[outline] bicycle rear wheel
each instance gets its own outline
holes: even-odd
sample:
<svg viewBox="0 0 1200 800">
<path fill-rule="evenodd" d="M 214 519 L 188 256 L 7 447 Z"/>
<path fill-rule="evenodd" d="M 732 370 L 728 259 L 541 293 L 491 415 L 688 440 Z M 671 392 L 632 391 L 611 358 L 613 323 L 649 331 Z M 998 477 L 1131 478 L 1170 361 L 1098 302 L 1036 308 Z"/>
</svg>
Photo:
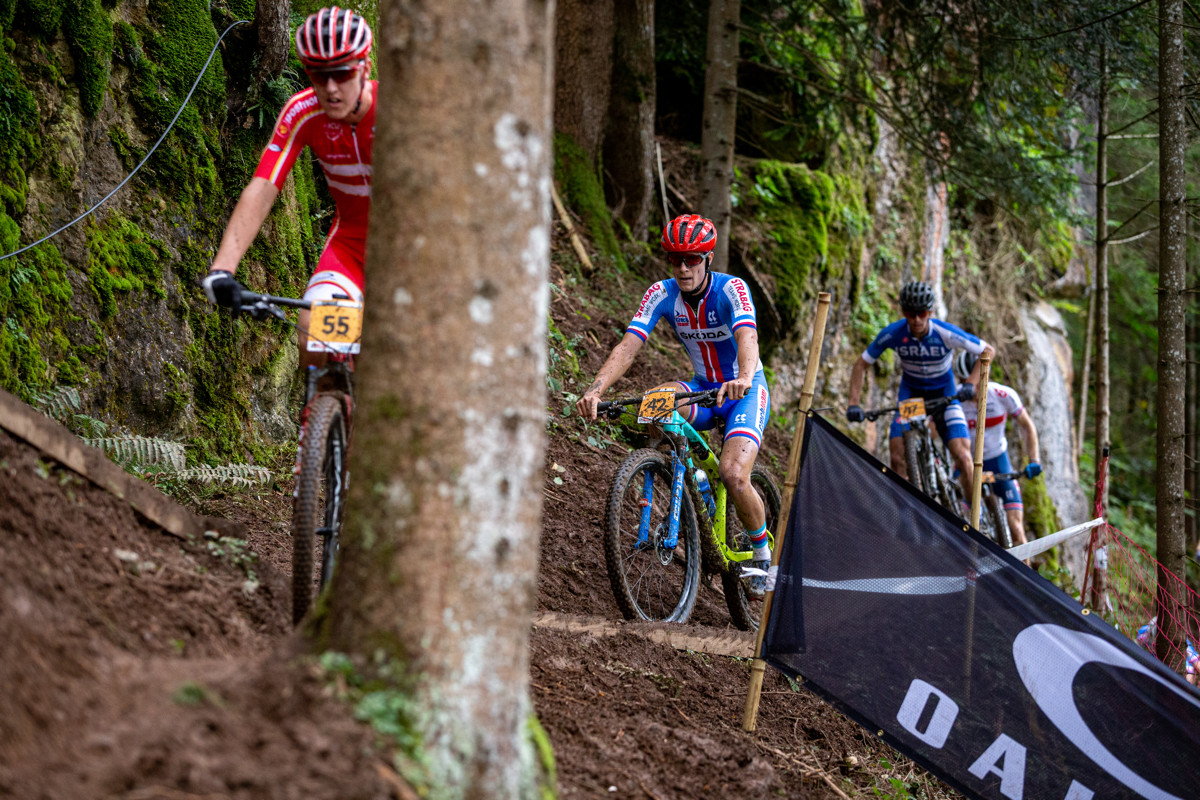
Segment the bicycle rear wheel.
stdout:
<svg viewBox="0 0 1200 800">
<path fill-rule="evenodd" d="M 749 566 L 749 562 L 730 562 L 721 574 L 723 593 L 734 624 L 739 629 L 752 631 L 757 630 L 762 614 L 763 598 L 751 595 L 740 573 L 742 565 Z M 779 533 L 777 529 L 782 501 L 780 491 L 773 478 L 765 471 L 757 467 L 751 473 L 751 484 L 763 503 L 767 528 L 778 542 Z M 751 550 L 751 543 L 731 500 L 727 500 L 726 525 L 726 542 L 731 549 L 741 551 Z"/>
<path fill-rule="evenodd" d="M 1003 507 L 1002 498 L 994 494 L 989 494 L 984 497 L 984 511 L 989 519 L 993 540 L 1004 549 L 1011 549 L 1013 545 L 1012 535 L 1008 523 L 1006 512 Z"/>
<path fill-rule="evenodd" d="M 299 474 L 296 481 L 292 527 L 293 544 L 292 561 L 293 624 L 298 624 L 309 610 L 315 597 L 331 579 L 338 545 L 344 505 L 346 482 L 346 426 L 341 400 L 333 395 L 319 395 L 311 402 L 307 422 L 302 432 Z"/>
<path fill-rule="evenodd" d="M 616 473 L 610 487 L 604 530 L 604 551 L 608 574 L 617 604 L 625 618 L 652 621 L 685 622 L 690 616 L 698 594 L 701 554 L 695 511 L 687 492 L 682 493 L 677 543 L 672 549 L 664 544 L 669 532 L 673 470 L 671 458 L 655 450 L 641 448 L 628 456 Z"/>
</svg>

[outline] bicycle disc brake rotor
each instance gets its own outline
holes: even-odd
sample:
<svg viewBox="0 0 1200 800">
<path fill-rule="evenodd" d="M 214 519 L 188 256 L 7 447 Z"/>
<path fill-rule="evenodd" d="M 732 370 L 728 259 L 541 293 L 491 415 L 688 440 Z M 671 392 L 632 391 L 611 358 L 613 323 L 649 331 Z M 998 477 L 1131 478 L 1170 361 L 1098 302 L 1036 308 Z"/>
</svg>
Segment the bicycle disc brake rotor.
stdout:
<svg viewBox="0 0 1200 800">
<path fill-rule="evenodd" d="M 674 557 L 674 548 L 667 548 L 665 544 L 665 540 L 669 532 L 667 521 L 665 520 L 656 527 L 653 537 L 653 543 L 658 559 L 663 566 L 670 565 Z"/>
</svg>

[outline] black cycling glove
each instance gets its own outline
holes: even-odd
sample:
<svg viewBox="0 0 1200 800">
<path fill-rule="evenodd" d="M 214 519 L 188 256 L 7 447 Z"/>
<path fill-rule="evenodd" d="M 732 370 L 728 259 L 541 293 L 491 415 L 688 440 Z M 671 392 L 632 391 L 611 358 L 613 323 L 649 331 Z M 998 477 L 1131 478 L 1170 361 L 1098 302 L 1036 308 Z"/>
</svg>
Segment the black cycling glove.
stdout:
<svg viewBox="0 0 1200 800">
<path fill-rule="evenodd" d="M 241 302 L 242 285 L 234 279 L 230 272 L 222 270 L 212 270 L 203 280 L 201 284 L 209 301 L 213 304 L 231 309 L 236 312 L 240 310 Z"/>
<path fill-rule="evenodd" d="M 857 405 L 852 405 L 847 408 L 846 415 L 847 420 L 851 422 L 859 422 L 863 421 L 865 417 L 863 409 Z"/>
<path fill-rule="evenodd" d="M 956 398 L 961 401 L 970 400 L 974 398 L 975 394 L 975 386 L 970 383 L 964 383 L 957 389 Z"/>
</svg>

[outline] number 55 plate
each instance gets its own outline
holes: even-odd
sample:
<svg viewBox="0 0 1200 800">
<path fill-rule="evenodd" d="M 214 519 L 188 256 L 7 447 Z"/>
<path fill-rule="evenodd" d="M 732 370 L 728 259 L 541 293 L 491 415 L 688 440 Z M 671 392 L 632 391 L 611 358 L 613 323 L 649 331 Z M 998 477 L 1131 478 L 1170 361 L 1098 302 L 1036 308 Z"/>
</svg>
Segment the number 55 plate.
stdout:
<svg viewBox="0 0 1200 800">
<path fill-rule="evenodd" d="M 311 310 L 307 347 L 308 352 L 333 352 L 353 354 L 360 352 L 359 340 L 362 328 L 362 304 L 350 301 L 326 300 L 313 302 Z"/>
</svg>

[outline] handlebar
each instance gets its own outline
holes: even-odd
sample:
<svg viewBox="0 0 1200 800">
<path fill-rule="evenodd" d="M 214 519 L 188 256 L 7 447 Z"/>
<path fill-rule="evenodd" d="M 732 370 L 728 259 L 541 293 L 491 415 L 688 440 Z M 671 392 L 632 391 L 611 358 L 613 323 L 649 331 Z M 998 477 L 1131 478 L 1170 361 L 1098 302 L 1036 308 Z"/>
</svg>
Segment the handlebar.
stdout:
<svg viewBox="0 0 1200 800">
<path fill-rule="evenodd" d="M 283 319 L 283 313 L 280 306 L 304 309 L 311 309 L 311 301 L 287 297 L 283 297 L 261 294 L 242 289 L 240 293 L 240 301 L 241 311 L 250 315 L 253 319 L 260 320 L 265 319 L 268 315 Z"/>
<path fill-rule="evenodd" d="M 672 410 L 676 410 L 687 405 L 697 404 L 703 407 L 714 407 L 719 388 L 691 392 L 681 392 L 674 395 L 677 401 L 683 399 L 691 402 L 677 402 Z M 628 398 L 611 401 L 601 401 L 597 406 L 597 415 L 604 414 L 610 419 L 617 419 L 621 416 L 623 407 L 639 405 L 644 398 L 640 397 Z"/>
<path fill-rule="evenodd" d="M 924 399 L 926 411 L 930 413 L 935 412 L 950 404 L 957 399 L 953 396 Z M 899 413 L 899 404 L 893 406 L 871 410 L 864 411 L 864 418 L 868 421 L 874 421 L 883 415 Z"/>
<path fill-rule="evenodd" d="M 983 472 L 983 480 L 986 484 L 1001 480 L 1013 480 L 1026 477 L 1023 471 L 1001 473 Z"/>
</svg>

